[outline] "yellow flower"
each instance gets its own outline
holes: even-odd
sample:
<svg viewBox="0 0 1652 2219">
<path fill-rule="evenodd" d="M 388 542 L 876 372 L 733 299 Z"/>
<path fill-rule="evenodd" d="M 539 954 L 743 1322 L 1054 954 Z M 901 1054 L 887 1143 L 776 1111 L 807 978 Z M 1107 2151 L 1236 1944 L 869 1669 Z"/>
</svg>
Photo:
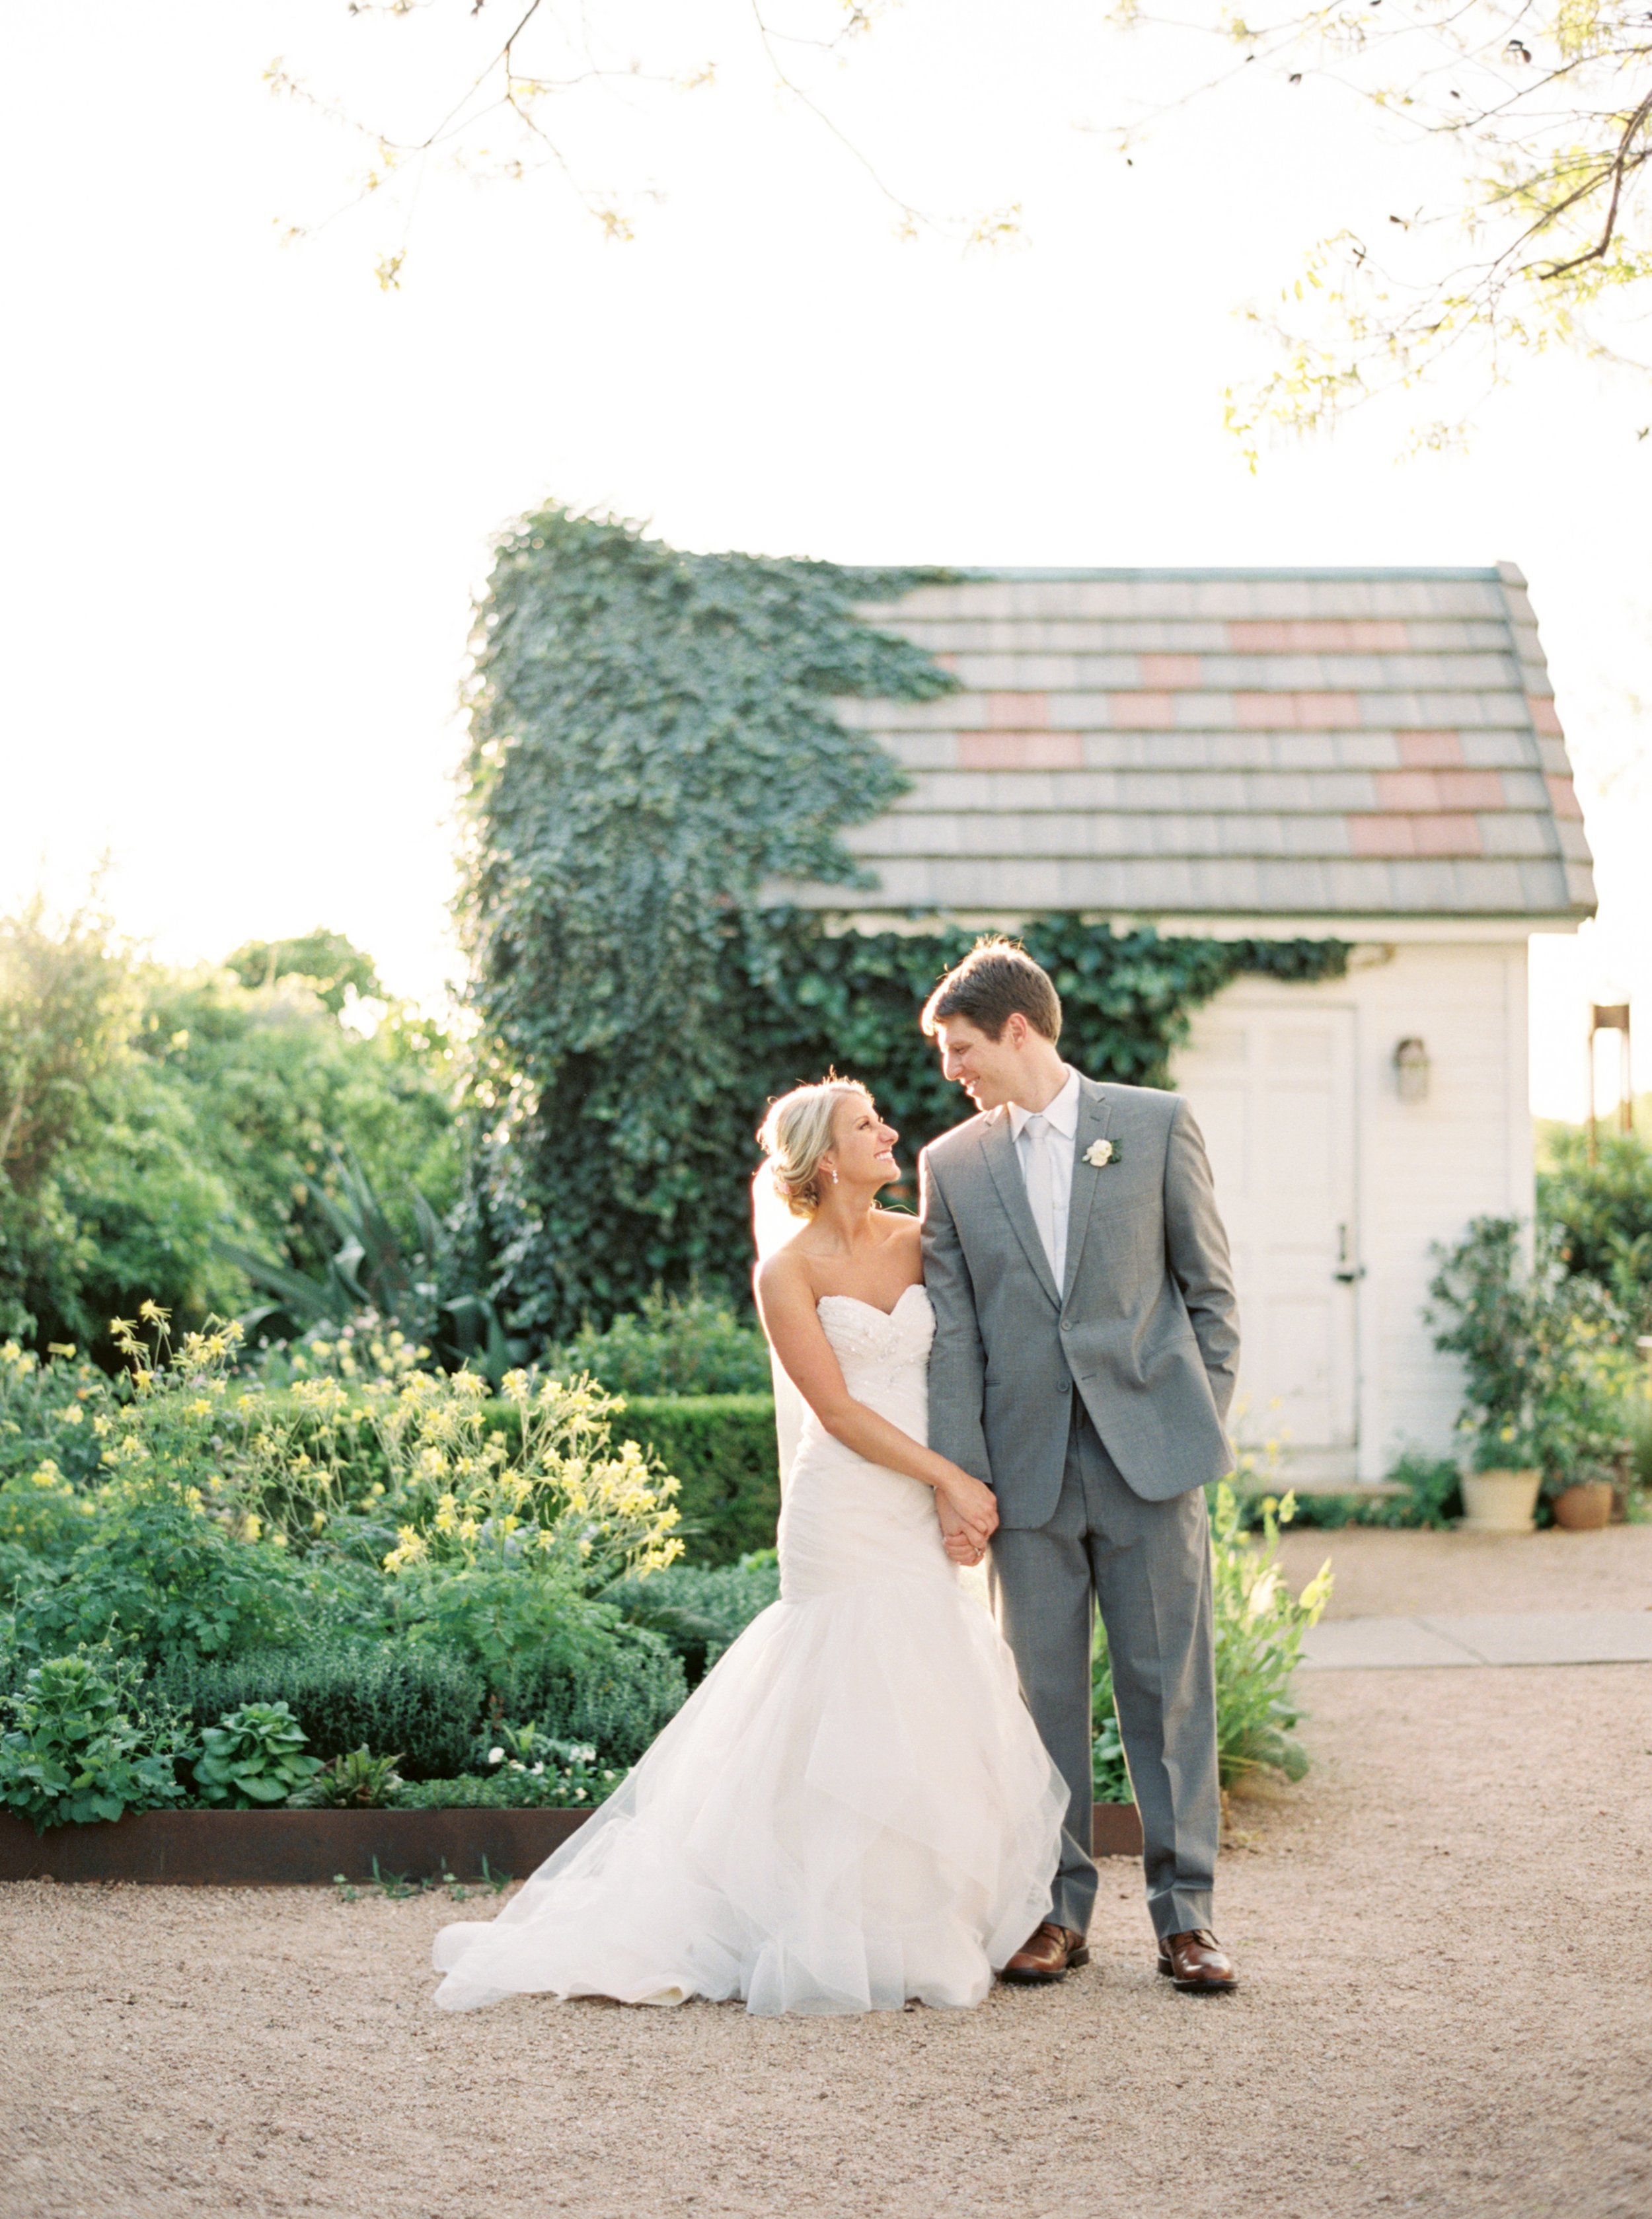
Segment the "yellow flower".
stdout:
<svg viewBox="0 0 1652 2219">
<path fill-rule="evenodd" d="M 118 1339 L 130 1337 L 135 1330 L 135 1323 L 117 1317 L 110 1320 L 109 1328 L 111 1335 Z"/>
<path fill-rule="evenodd" d="M 263 1522 L 255 1514 L 247 1513 L 244 1519 L 241 1529 L 241 1538 L 250 1543 L 255 1543 L 261 1538 L 263 1531 Z"/>
<path fill-rule="evenodd" d="M 85 1413 L 78 1402 L 66 1407 L 58 1414 L 58 1422 L 72 1427 L 83 1423 Z"/>
<path fill-rule="evenodd" d="M 213 1407 L 211 1401 L 204 1397 L 199 1397 L 186 1406 L 186 1414 L 197 1419 L 210 1416 Z"/>
<path fill-rule="evenodd" d="M 140 1305 L 139 1316 L 141 1321 L 152 1323 L 164 1324 L 170 1321 L 170 1313 L 151 1299 L 146 1299 Z"/>
<path fill-rule="evenodd" d="M 48 1354 L 69 1361 L 73 1361 L 77 1352 L 76 1345 L 72 1343 L 62 1343 L 53 1342 L 48 1344 Z"/>
</svg>

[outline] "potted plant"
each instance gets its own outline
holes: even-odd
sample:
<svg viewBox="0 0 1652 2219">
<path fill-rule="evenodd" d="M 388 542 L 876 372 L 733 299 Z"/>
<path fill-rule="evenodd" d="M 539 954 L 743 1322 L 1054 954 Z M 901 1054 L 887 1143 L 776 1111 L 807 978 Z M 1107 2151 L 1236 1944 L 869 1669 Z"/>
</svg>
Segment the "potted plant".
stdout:
<svg viewBox="0 0 1652 2219">
<path fill-rule="evenodd" d="M 1475 1219 L 1455 1249 L 1434 1249 L 1441 1265 L 1431 1284 L 1427 1321 L 1435 1327 L 1435 1346 L 1459 1357 L 1464 1370 L 1464 1402 L 1457 1424 L 1468 1452 L 1462 1482 L 1467 1531 L 1530 1532 L 1542 1481 L 1536 1430 L 1536 1337 L 1531 1277 L 1524 1268 L 1518 1221 L 1486 1216 Z"/>
<path fill-rule="evenodd" d="M 1464 1365 L 1465 1397 L 1458 1427 L 1466 1438 L 1468 1464 L 1463 1482 L 1468 1531 L 1531 1532 L 1540 1491 L 1562 1526 L 1604 1525 L 1611 1511 L 1611 1487 L 1605 1471 L 1624 1433 L 1623 1402 L 1631 1363 L 1624 1348 L 1624 1321 L 1611 1296 L 1595 1282 L 1568 1275 L 1555 1232 L 1540 1232 L 1528 1266 L 1518 1220 L 1482 1216 L 1472 1221 L 1463 1241 L 1446 1252 L 1430 1289 L 1437 1347 L 1457 1355 Z"/>
<path fill-rule="evenodd" d="M 1624 1448 L 1628 1425 L 1624 1372 L 1629 1362 L 1615 1332 L 1616 1319 L 1599 1315 L 1603 1299 L 1589 1282 L 1568 1281 L 1574 1297 L 1565 1315 L 1556 1320 L 1541 1366 L 1537 1420 L 1544 1489 L 1556 1524 L 1567 1530 L 1597 1530 L 1611 1521 L 1613 1496 L 1612 1470 Z"/>
</svg>

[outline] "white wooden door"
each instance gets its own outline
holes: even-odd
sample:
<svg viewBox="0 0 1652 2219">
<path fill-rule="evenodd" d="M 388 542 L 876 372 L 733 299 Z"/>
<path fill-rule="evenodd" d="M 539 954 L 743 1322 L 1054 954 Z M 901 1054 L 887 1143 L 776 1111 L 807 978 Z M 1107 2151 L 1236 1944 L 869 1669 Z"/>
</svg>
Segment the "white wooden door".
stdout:
<svg viewBox="0 0 1652 2219">
<path fill-rule="evenodd" d="M 1193 1039 L 1176 1060 L 1175 1079 L 1194 1110 L 1210 1151 L 1218 1201 L 1232 1243 L 1243 1334 L 1236 1436 L 1249 1447 L 1276 1437 L 1301 1477 L 1352 1477 L 1357 1442 L 1356 1314 L 1359 1252 L 1356 1209 L 1354 1015 L 1346 1009 L 1216 1005 L 1196 1020 Z"/>
</svg>

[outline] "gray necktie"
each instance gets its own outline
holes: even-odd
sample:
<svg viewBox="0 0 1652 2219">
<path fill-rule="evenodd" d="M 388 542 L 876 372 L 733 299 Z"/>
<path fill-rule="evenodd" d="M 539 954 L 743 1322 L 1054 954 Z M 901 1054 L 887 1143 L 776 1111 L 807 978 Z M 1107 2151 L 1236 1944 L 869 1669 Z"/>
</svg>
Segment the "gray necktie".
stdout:
<svg viewBox="0 0 1652 2219">
<path fill-rule="evenodd" d="M 1029 1206 L 1055 1282 L 1060 1284 L 1059 1261 L 1058 1256 L 1054 1181 L 1049 1124 L 1040 1113 L 1028 1118 L 1022 1134 L 1026 1146 L 1025 1179 Z"/>
</svg>

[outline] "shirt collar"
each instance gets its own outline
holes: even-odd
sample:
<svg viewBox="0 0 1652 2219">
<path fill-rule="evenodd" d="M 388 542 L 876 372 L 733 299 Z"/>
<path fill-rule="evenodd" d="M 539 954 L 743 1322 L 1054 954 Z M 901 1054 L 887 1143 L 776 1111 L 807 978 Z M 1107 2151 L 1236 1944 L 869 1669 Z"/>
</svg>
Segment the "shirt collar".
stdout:
<svg viewBox="0 0 1652 2219">
<path fill-rule="evenodd" d="M 1065 1139 L 1075 1137 L 1078 1121 L 1080 1093 L 1078 1072 L 1068 1066 L 1065 1084 L 1041 1113 L 1051 1128 Z M 1013 1100 L 1007 1104 L 1014 1139 L 1018 1141 L 1032 1113 Z"/>
</svg>

